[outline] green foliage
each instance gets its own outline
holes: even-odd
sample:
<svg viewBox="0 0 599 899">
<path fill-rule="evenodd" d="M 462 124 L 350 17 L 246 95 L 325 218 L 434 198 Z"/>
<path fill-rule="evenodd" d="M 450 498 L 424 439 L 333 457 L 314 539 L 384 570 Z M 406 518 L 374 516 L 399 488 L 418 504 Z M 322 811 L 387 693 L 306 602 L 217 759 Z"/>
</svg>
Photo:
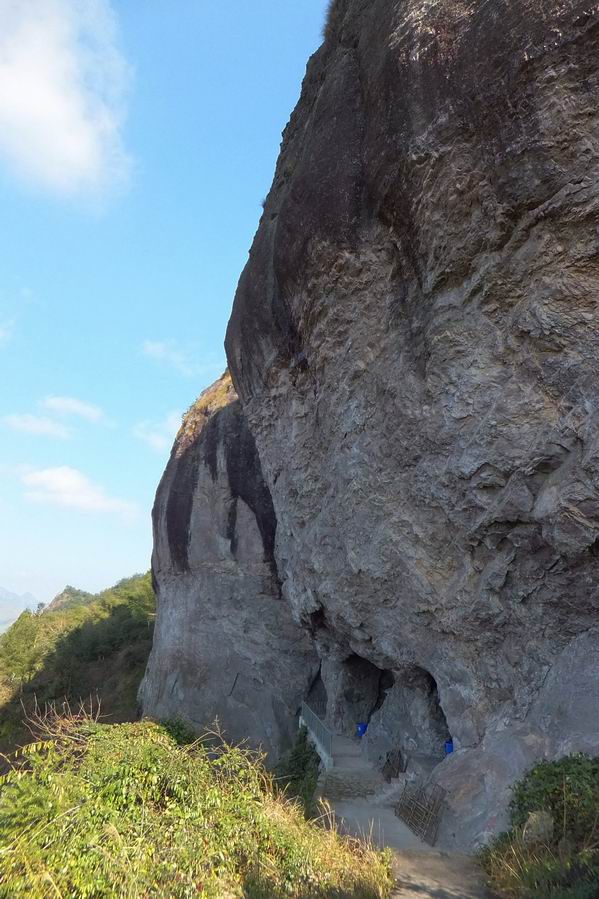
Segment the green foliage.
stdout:
<svg viewBox="0 0 599 899">
<path fill-rule="evenodd" d="M 282 757 L 276 769 L 277 782 L 289 796 L 299 799 L 304 810 L 305 817 L 309 818 L 314 816 L 317 810 L 315 795 L 319 773 L 320 761 L 319 757 L 309 740 L 306 728 L 301 728 L 299 732 L 295 743 L 291 750 Z"/>
<path fill-rule="evenodd" d="M 523 826 L 531 811 L 544 810 L 551 814 L 558 828 L 576 843 L 580 843 L 593 828 L 599 825 L 599 760 L 579 753 L 551 762 L 541 761 L 514 787 L 511 807 L 514 826 Z"/>
<path fill-rule="evenodd" d="M 108 897 L 175 897 L 301 899 L 372 899 L 389 895 L 391 880 L 386 856 L 304 820 L 298 807 L 273 791 L 272 783 L 256 755 L 240 748 L 202 744 L 178 745 L 165 728 L 149 722 L 123 725 L 103 725 L 84 718 L 67 720 L 56 718 L 45 729 L 44 739 L 24 750 L 0 785 L 0 897 L 39 899 L 56 896 L 84 899 Z"/>
<path fill-rule="evenodd" d="M 23 710 L 31 707 L 36 696 L 38 703 L 67 700 L 75 703 L 80 697 L 98 696 L 105 712 L 118 720 L 136 717 L 136 694 L 151 647 L 155 605 L 150 573 L 121 581 L 114 587 L 94 596 L 81 593 L 80 599 L 37 614 L 24 612 L 8 631 L 0 637 L 0 738 L 7 750 L 25 735 L 22 724 Z"/>
<path fill-rule="evenodd" d="M 482 861 L 491 878 L 491 883 L 501 896 L 515 899 L 599 899 L 599 759 L 579 754 L 565 757 L 553 762 L 540 762 L 514 786 L 512 804 L 512 830 L 499 837 L 481 853 Z M 530 812 L 547 811 L 555 822 L 552 838 L 543 844 L 531 844 L 526 838 L 524 827 Z"/>
<path fill-rule="evenodd" d="M 183 718 L 168 719 L 162 722 L 162 726 L 169 735 L 178 745 L 182 746 L 191 744 L 195 742 L 197 738 L 196 734 L 189 724 Z"/>
</svg>

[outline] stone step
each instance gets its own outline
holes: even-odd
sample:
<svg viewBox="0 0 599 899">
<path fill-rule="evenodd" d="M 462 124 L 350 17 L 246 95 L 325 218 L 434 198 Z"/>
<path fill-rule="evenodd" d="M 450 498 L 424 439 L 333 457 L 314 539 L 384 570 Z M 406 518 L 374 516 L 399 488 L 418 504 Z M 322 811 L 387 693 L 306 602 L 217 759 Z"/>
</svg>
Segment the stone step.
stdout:
<svg viewBox="0 0 599 899">
<path fill-rule="evenodd" d="M 335 755 L 334 758 L 334 768 L 342 770 L 363 770 L 366 772 L 373 771 L 372 766 L 362 757 L 342 757 Z"/>
<path fill-rule="evenodd" d="M 361 747 L 359 745 L 353 746 L 333 747 L 333 753 L 335 756 L 354 757 L 362 757 Z"/>
<path fill-rule="evenodd" d="M 365 798 L 373 796 L 382 790 L 386 785 L 384 778 L 376 771 L 368 768 L 346 769 L 339 769 L 335 767 L 326 772 L 322 779 L 320 789 L 320 795 L 331 801 L 336 800 L 358 798 Z"/>
<path fill-rule="evenodd" d="M 362 757 L 361 745 L 348 740 L 347 742 L 339 743 L 335 741 L 333 743 L 333 755 L 336 757 Z"/>
</svg>

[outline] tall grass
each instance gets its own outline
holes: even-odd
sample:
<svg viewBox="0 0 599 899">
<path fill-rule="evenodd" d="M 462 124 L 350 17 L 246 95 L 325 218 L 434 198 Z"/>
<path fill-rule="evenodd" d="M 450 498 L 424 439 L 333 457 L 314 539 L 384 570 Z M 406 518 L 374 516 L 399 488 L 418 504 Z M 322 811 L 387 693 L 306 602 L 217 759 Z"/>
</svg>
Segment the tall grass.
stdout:
<svg viewBox="0 0 599 899">
<path fill-rule="evenodd" d="M 162 727 L 149 722 L 105 726 L 82 713 L 66 718 L 54 714 L 40 721 L 40 738 L 17 754 L 0 786 L 0 896 L 4 899 L 59 897 L 82 899 L 108 897 L 179 897 L 284 899 L 381 899 L 390 893 L 391 882 L 386 857 L 369 847 L 339 836 L 337 832 L 306 821 L 301 806 L 277 793 L 258 756 L 244 749 L 204 740 L 182 746 Z"/>
</svg>

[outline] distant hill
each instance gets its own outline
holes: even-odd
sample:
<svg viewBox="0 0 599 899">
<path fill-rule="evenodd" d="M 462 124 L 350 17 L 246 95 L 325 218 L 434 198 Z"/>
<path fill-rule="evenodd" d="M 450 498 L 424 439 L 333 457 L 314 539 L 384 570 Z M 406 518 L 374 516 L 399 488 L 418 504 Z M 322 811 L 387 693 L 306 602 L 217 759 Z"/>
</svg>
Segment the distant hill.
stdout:
<svg viewBox="0 0 599 899">
<path fill-rule="evenodd" d="M 37 604 L 37 600 L 31 593 L 19 594 L 14 593 L 0 586 L 0 632 L 2 632 L 14 622 L 25 609 L 35 610 Z"/>
<path fill-rule="evenodd" d="M 59 594 L 57 594 L 44 610 L 45 613 L 56 610 L 60 608 L 65 609 L 79 604 L 83 604 L 94 599 L 94 594 L 67 585 Z"/>
<path fill-rule="evenodd" d="M 137 692 L 152 644 L 155 604 L 150 572 L 123 580 L 111 588 L 94 595 L 67 586 L 42 612 L 25 610 L 0 638 L 0 750 L 10 750 L 27 737 L 23 709 L 30 711 L 36 702 L 43 707 L 45 703 L 68 701 L 76 706 L 80 699 L 100 703 L 103 719 L 110 721 L 131 721 L 137 718 Z"/>
</svg>

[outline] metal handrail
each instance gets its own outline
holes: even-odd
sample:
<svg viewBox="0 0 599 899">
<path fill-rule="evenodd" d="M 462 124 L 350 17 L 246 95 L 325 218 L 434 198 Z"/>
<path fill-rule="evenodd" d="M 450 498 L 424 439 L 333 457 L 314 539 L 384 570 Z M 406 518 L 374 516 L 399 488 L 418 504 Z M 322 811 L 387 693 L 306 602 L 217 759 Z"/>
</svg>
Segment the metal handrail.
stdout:
<svg viewBox="0 0 599 899">
<path fill-rule="evenodd" d="M 311 707 L 306 702 L 302 702 L 301 716 L 305 725 L 325 753 L 332 758 L 333 752 L 333 734 L 326 725 Z"/>
</svg>

